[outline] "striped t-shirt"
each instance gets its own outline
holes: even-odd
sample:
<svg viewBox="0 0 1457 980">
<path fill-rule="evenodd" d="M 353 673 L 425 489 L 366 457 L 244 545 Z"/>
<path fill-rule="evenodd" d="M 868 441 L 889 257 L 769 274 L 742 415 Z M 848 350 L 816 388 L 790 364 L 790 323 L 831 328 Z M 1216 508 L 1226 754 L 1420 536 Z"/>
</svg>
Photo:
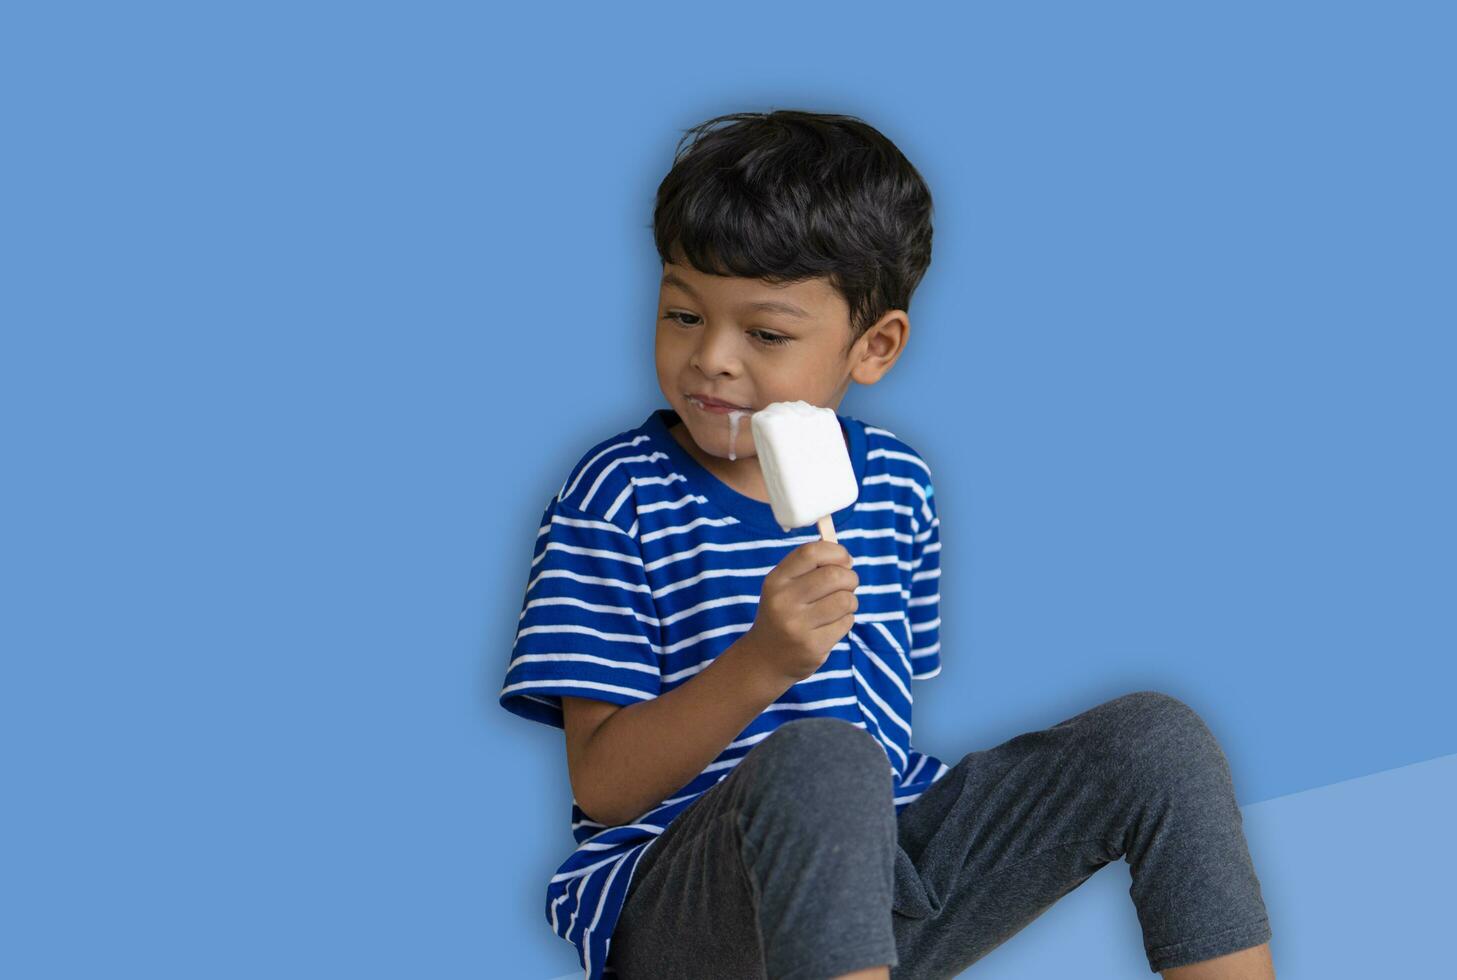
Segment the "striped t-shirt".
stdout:
<svg viewBox="0 0 1457 980">
<path fill-rule="evenodd" d="M 597 443 L 583 456 L 545 508 L 534 549 L 514 646 L 499 699 L 503 707 L 525 718 L 563 729 L 562 694 L 629 705 L 650 699 L 689 680 L 753 625 L 764 578 L 791 550 L 820 536 L 814 525 L 782 531 L 769 504 L 737 492 L 704 468 L 668 432 L 680 419 L 673 409 L 657 409 L 638 427 Z M 571 828 L 577 847 L 548 882 L 545 915 L 555 933 L 575 945 L 587 980 L 616 976 L 606 963 L 612 933 L 638 860 L 677 815 L 728 774 L 750 749 L 786 721 L 817 716 L 841 718 L 872 733 L 885 748 L 897 815 L 949 769 L 941 760 L 911 747 L 912 680 L 939 674 L 939 523 L 928 464 L 891 432 L 839 414 L 860 492 L 856 502 L 832 515 L 838 541 L 850 552 L 859 581 L 854 625 L 815 673 L 791 686 L 748 726 L 693 780 L 629 824 L 610 827 L 589 819 L 573 799 Z"/>
</svg>

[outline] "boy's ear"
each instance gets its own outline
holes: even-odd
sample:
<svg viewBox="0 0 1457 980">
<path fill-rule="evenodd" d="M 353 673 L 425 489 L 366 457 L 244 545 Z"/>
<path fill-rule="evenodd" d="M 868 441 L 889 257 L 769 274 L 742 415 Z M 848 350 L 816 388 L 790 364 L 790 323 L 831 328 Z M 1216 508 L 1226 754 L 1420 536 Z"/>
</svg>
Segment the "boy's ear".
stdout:
<svg viewBox="0 0 1457 980">
<path fill-rule="evenodd" d="M 851 374 L 852 379 L 863 385 L 874 384 L 888 372 L 903 351 L 908 340 L 910 325 L 906 310 L 890 310 L 867 331 L 856 344 L 851 356 L 855 359 Z"/>
</svg>

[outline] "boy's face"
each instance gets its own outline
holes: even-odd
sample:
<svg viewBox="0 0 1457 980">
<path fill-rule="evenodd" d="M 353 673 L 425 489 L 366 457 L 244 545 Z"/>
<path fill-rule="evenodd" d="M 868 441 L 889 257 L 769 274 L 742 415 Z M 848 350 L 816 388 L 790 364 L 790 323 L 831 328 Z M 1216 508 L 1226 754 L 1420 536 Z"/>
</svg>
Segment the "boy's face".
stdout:
<svg viewBox="0 0 1457 980">
<path fill-rule="evenodd" d="M 730 460 L 747 461 L 756 456 L 748 414 L 777 401 L 800 400 L 836 411 L 852 380 L 871 385 L 887 371 L 903 347 L 908 325 L 904 311 L 890 311 L 846 353 L 851 329 L 847 302 L 822 278 L 778 287 L 757 279 L 708 275 L 685 263 L 664 263 L 657 313 L 655 356 L 659 387 L 684 424 L 691 439 L 706 456 L 720 458 L 723 470 L 757 470 L 757 460 L 736 467 Z M 740 414 L 731 445 L 731 414 L 710 412 L 689 396 L 704 395 L 748 409 Z"/>
</svg>

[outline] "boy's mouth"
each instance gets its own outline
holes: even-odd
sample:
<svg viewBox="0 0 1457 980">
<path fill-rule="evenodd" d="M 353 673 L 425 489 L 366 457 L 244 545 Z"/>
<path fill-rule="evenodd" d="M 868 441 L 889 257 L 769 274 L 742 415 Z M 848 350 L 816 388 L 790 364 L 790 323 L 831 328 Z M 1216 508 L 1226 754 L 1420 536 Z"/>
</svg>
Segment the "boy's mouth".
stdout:
<svg viewBox="0 0 1457 980">
<path fill-rule="evenodd" d="M 725 414 L 731 411 L 743 411 L 749 412 L 753 410 L 747 406 L 737 405 L 705 396 L 690 394 L 684 395 L 690 402 L 700 409 L 717 414 Z"/>
</svg>

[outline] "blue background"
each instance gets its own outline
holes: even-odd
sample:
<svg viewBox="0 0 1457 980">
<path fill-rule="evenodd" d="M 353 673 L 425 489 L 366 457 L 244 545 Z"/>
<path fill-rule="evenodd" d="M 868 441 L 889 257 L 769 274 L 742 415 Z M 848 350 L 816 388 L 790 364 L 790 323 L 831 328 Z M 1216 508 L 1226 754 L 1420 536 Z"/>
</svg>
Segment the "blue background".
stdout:
<svg viewBox="0 0 1457 980">
<path fill-rule="evenodd" d="M 840 406 L 907 439 L 931 462 L 943 525 L 942 674 L 917 688 L 916 744 L 951 760 L 1134 689 L 1162 689 L 1199 710 L 1228 754 L 1272 919 L 1281 978 L 1374 976 L 1364 963 L 1430 970 L 1447 962 L 1436 917 L 1457 864 L 1434 816 L 1457 798 L 1454 396 L 1453 8 L 1388 3 L 784 4 L 499 7 L 459 4 L 10 5 L 1 17 L 0 428 L 4 440 L 0 724 L 3 777 L 0 974 L 18 977 L 555 977 L 580 971 L 542 916 L 545 881 L 572 847 L 563 737 L 497 706 L 540 510 L 584 449 L 662 406 L 651 359 L 658 262 L 649 232 L 653 194 L 684 128 L 722 111 L 801 108 L 861 115 L 905 150 L 936 196 L 934 261 L 910 308 L 911 343 L 891 375 Z M 1119 862 L 976 966 L 987 980 L 1106 965 L 1106 976 L 1149 975 Z"/>
</svg>

